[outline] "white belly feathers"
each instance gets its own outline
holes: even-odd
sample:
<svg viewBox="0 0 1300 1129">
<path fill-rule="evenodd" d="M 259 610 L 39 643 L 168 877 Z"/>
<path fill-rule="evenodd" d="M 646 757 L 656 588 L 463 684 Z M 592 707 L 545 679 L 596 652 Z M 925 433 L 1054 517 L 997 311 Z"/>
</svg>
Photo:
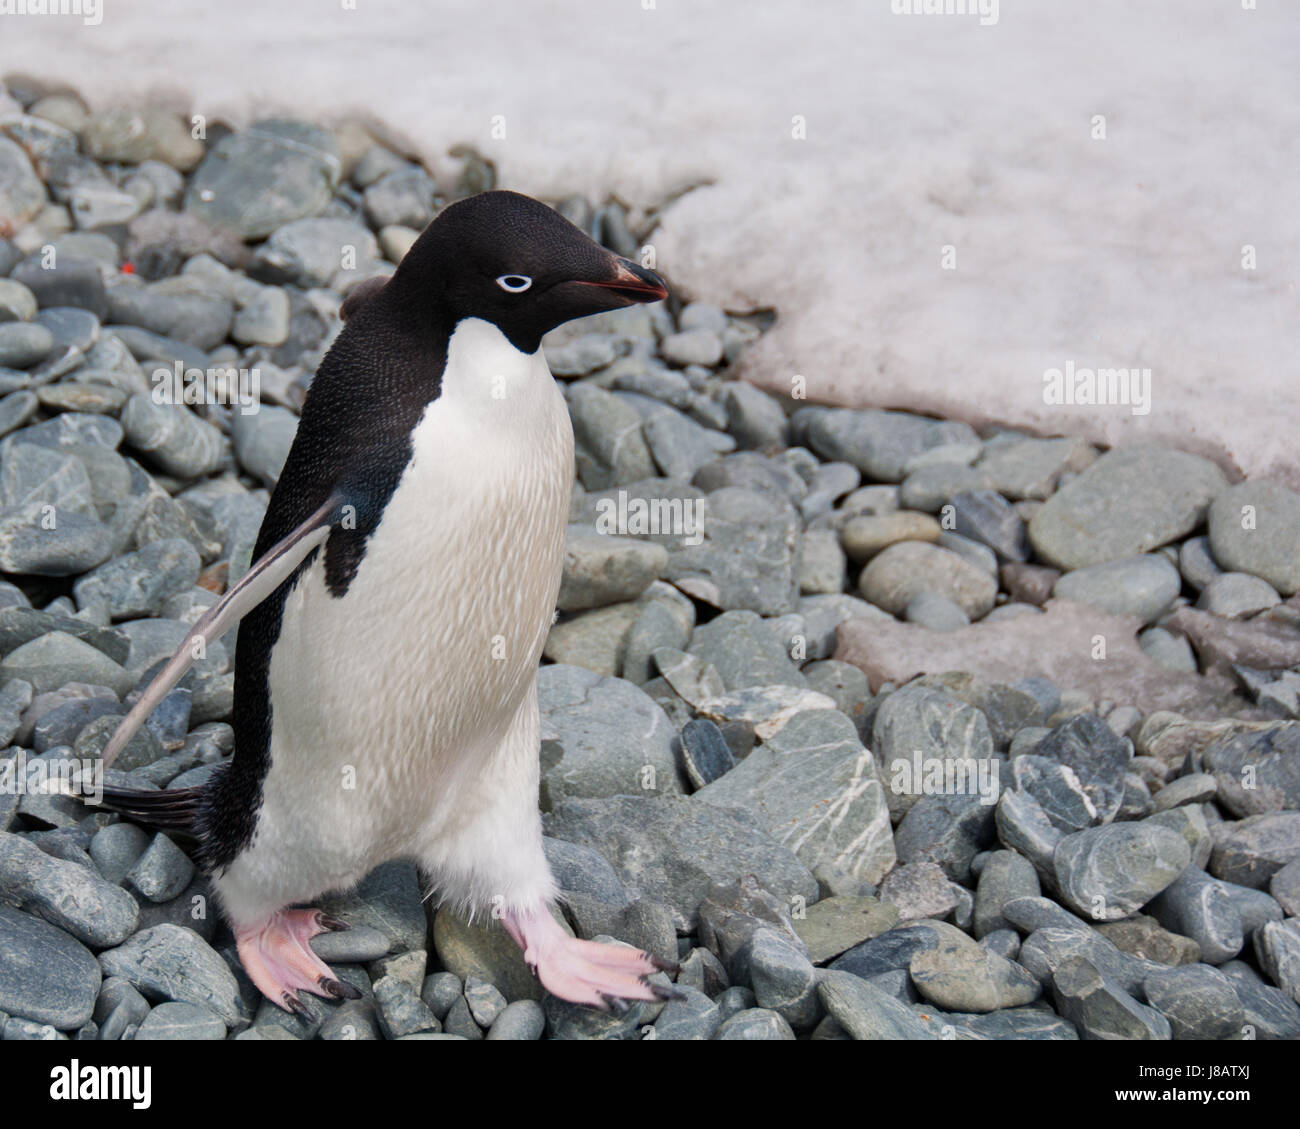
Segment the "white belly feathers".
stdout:
<svg viewBox="0 0 1300 1129">
<path fill-rule="evenodd" d="M 450 341 L 440 396 L 427 407 L 412 437 L 413 453 L 345 596 L 335 599 L 325 588 L 320 553 L 286 600 L 279 638 L 270 655 L 272 739 L 258 833 L 251 847 L 227 870 L 224 895 L 237 901 L 271 899 L 277 861 L 292 858 L 299 891 L 282 889 L 274 896 L 312 898 L 322 889 L 356 880 L 378 862 L 406 853 L 433 825 L 456 826 L 459 795 L 482 788 L 482 777 L 532 682 L 554 609 L 563 554 L 573 466 L 573 439 L 566 406 L 541 352 L 524 355 L 486 321 L 471 319 L 460 322 Z"/>
</svg>

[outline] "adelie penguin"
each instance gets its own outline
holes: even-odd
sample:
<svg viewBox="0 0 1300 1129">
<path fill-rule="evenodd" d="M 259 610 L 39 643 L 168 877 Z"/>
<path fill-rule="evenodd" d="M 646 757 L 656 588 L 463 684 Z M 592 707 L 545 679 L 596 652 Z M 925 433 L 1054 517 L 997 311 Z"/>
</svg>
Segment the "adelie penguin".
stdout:
<svg viewBox="0 0 1300 1129">
<path fill-rule="evenodd" d="M 540 348 L 543 333 L 569 320 L 667 296 L 659 276 L 605 250 L 547 206 L 514 192 L 488 192 L 449 206 L 427 227 L 388 282 L 368 284 L 345 303 L 346 323 L 311 383 L 296 435 L 260 530 L 251 570 L 204 617 L 124 719 L 104 753 L 108 765 L 208 643 L 240 621 L 235 675 L 233 759 L 200 787 L 156 792 L 105 789 L 106 803 L 146 824 L 190 836 L 234 932 L 242 965 L 261 993 L 290 1011 L 302 1008 L 297 992 L 351 996 L 308 945 L 314 934 L 345 925 L 304 904 L 353 885 L 385 860 L 414 859 L 439 897 L 481 918 L 497 916 L 544 987 L 563 999 L 604 1008 L 673 994 L 647 978 L 672 966 L 643 951 L 573 939 L 551 917 L 557 888 L 543 851 L 539 810 L 539 718 L 535 674 L 557 601 L 575 456 L 569 414 Z"/>
</svg>

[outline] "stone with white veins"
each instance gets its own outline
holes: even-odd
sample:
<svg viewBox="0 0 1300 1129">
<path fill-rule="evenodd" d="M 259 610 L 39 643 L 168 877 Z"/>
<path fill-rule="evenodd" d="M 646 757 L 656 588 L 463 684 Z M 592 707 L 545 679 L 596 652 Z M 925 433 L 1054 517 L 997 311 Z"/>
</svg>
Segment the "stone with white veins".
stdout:
<svg viewBox="0 0 1300 1129">
<path fill-rule="evenodd" d="M 1300 1003 L 1300 923 L 1292 917 L 1282 922 L 1267 922 L 1254 935 L 1255 952 L 1261 966 L 1277 986 L 1289 995 L 1295 1002 Z"/>
<path fill-rule="evenodd" d="M 1105 1040 L 1167 1040 L 1173 1037 L 1169 1021 L 1157 1010 L 1139 1002 L 1124 989 L 1110 982 L 1083 957 L 1072 957 L 1054 972 L 1052 985 L 1055 1002 L 1062 1015 L 1079 1026 L 1085 1038 Z"/>
<path fill-rule="evenodd" d="M 1236 956 L 1242 948 L 1246 935 L 1242 915 L 1224 885 L 1197 868 L 1190 867 L 1176 881 L 1151 903 L 1149 911 L 1165 928 L 1196 941 L 1199 946 L 1202 960 L 1211 964 L 1220 964 Z"/>
<path fill-rule="evenodd" d="M 987 721 L 981 712 L 947 693 L 926 686 L 910 685 L 890 694 L 880 706 L 873 723 L 872 740 L 891 813 L 904 814 L 927 789 L 925 781 L 931 763 L 943 768 L 942 779 L 947 781 L 949 765 L 956 772 L 959 762 L 966 762 L 963 771 L 974 769 L 979 761 L 987 760 L 993 755 L 993 742 Z M 919 756 L 922 770 L 918 780 L 915 768 Z"/>
<path fill-rule="evenodd" d="M 1102 822 L 1111 821 L 1118 811 L 1124 795 L 1124 777 L 1132 756 L 1132 745 L 1127 739 L 1119 736 L 1096 714 L 1084 713 L 1075 716 L 1056 726 L 1034 749 L 1035 754 L 1070 768 L 1096 808 L 1098 819 Z"/>
<path fill-rule="evenodd" d="M 878 882 L 896 861 L 888 811 L 871 754 L 862 745 L 852 721 L 833 709 L 799 713 L 728 773 L 694 795 L 692 801 L 730 807 L 742 807 L 753 813 L 757 824 L 793 850 L 811 870 L 826 863 L 870 882 Z"/>
<path fill-rule="evenodd" d="M 1190 848 L 1180 835 L 1159 825 L 1149 826 L 1142 823 L 1116 823 L 1081 831 L 1064 837 L 1056 847 L 1053 860 L 1056 877 L 1065 902 L 1081 914 L 1094 920 L 1117 920 L 1131 915 L 1176 880 L 1190 862 Z"/>
</svg>

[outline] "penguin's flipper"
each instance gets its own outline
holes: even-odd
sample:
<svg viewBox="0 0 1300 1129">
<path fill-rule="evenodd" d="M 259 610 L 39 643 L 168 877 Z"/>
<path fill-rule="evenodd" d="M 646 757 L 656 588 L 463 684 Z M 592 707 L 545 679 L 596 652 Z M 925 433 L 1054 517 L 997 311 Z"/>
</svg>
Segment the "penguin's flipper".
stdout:
<svg viewBox="0 0 1300 1129">
<path fill-rule="evenodd" d="M 270 548 L 226 595 L 197 621 L 173 656 L 149 685 L 119 725 L 102 756 L 103 767 L 107 769 L 153 711 L 181 679 L 210 643 L 220 638 L 291 576 L 308 556 L 328 538 L 341 500 L 333 494 L 324 504 L 287 536 Z"/>
</svg>

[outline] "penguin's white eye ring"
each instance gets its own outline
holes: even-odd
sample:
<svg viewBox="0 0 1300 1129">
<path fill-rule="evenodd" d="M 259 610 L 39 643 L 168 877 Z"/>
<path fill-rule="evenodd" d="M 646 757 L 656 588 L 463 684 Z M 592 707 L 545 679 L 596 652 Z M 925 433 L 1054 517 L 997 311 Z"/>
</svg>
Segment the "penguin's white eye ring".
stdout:
<svg viewBox="0 0 1300 1129">
<path fill-rule="evenodd" d="M 498 286 L 509 293 L 519 294 L 526 291 L 533 285 L 530 277 L 519 274 L 505 274 L 495 279 Z"/>
</svg>

